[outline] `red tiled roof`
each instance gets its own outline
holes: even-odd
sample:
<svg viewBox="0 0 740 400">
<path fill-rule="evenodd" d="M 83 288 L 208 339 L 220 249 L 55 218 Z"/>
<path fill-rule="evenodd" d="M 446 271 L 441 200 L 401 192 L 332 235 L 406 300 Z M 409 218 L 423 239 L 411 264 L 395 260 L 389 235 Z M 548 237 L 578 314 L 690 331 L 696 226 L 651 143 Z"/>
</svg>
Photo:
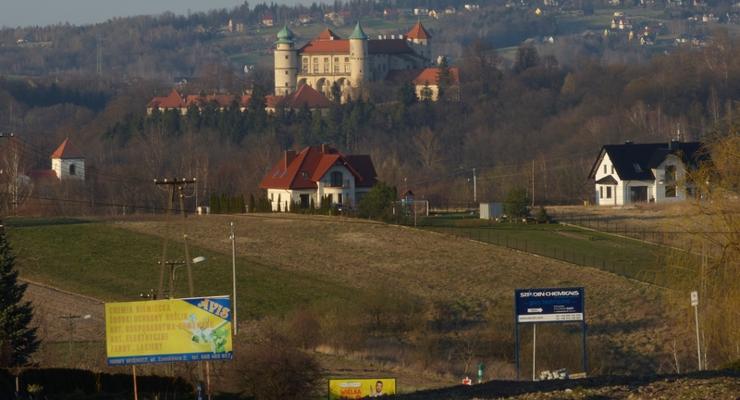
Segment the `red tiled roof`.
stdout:
<svg viewBox="0 0 740 400">
<path fill-rule="evenodd" d="M 406 40 L 400 39 L 380 39 L 376 40 L 368 40 L 368 54 L 394 54 L 413 53 L 413 50 L 408 45 Z"/>
<path fill-rule="evenodd" d="M 431 35 L 426 30 L 421 23 L 422 22 L 417 22 L 411 29 L 406 36 L 411 39 L 431 39 Z"/>
<path fill-rule="evenodd" d="M 287 108 L 299 109 L 305 107 L 310 109 L 327 108 L 331 106 L 331 102 L 325 96 L 309 86 L 304 84 L 300 86 L 296 92 L 292 93 L 284 98 L 281 104 Z"/>
<path fill-rule="evenodd" d="M 414 78 L 413 83 L 416 85 L 422 85 L 426 84 L 431 85 L 438 85 L 439 81 L 439 76 L 440 68 L 436 67 L 432 67 L 430 68 L 425 68 Z M 455 67 L 449 67 L 450 78 L 451 84 L 459 84 L 459 68 Z"/>
<path fill-rule="evenodd" d="M 230 107 L 237 97 L 233 95 L 216 94 L 212 95 L 208 95 L 204 96 L 200 95 L 187 95 L 184 102 L 185 107 L 195 106 L 200 107 L 204 106 L 210 103 L 214 103 L 220 107 Z M 243 99 L 241 96 L 238 101 L 240 105 L 243 105 Z M 247 98 L 246 102 L 248 103 L 249 99 Z"/>
<path fill-rule="evenodd" d="M 319 34 L 315 40 L 337 40 L 342 38 L 340 37 L 334 33 L 331 29 L 327 28 Z"/>
<path fill-rule="evenodd" d="M 314 39 L 302 47 L 298 52 L 305 53 L 349 53 L 349 39 L 320 40 Z"/>
<path fill-rule="evenodd" d="M 155 97 L 148 103 L 148 107 L 155 108 L 180 108 L 184 104 L 184 100 L 182 96 L 177 92 L 174 88 L 167 96 L 161 97 Z"/>
<path fill-rule="evenodd" d="M 285 97 L 286 96 L 267 95 L 265 98 L 265 103 L 266 107 L 271 108 L 275 108 L 279 106 L 282 101 Z"/>
<path fill-rule="evenodd" d="M 65 139 L 53 153 L 52 152 L 51 159 L 71 159 L 84 158 L 77 148 L 73 146 L 70 142 L 68 138 Z"/>
<path fill-rule="evenodd" d="M 52 180 L 57 180 L 58 178 L 55 171 L 50 169 L 37 169 L 29 171 L 28 175 L 33 181 Z"/>
<path fill-rule="evenodd" d="M 269 171 L 260 184 L 261 188 L 266 189 L 270 188 L 277 189 L 316 189 L 318 182 L 333 165 L 344 165 L 355 178 L 357 187 L 368 187 L 375 183 L 376 175 L 370 157 L 366 155 L 344 156 L 335 149 L 327 145 L 306 147 L 298 155 L 291 151 L 285 153 L 279 162 Z"/>
</svg>

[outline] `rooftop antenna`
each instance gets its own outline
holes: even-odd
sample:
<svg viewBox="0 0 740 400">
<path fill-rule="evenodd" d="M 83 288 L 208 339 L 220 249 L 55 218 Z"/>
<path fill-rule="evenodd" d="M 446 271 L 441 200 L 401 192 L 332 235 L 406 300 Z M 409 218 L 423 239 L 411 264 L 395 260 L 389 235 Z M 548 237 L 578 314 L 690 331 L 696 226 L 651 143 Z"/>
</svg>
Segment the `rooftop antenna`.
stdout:
<svg viewBox="0 0 740 400">
<path fill-rule="evenodd" d="M 681 141 L 681 126 L 680 121 L 677 125 L 676 136 L 676 141 L 679 142 Z"/>
</svg>

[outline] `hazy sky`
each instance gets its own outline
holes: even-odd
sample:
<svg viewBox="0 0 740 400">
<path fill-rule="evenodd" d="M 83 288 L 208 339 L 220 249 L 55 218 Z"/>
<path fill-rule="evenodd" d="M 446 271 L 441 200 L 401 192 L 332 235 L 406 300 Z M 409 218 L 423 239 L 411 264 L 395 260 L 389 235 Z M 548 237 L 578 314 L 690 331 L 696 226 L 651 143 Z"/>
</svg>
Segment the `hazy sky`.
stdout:
<svg viewBox="0 0 740 400">
<path fill-rule="evenodd" d="M 86 24 L 105 21 L 110 18 L 115 17 L 149 14 L 158 14 L 166 11 L 170 11 L 180 14 L 185 14 L 189 9 L 193 11 L 204 11 L 216 8 L 231 8 L 241 4 L 245 0 L 0 0 L 0 26 L 11 27 L 31 25 L 46 25 L 61 22 L 68 22 L 74 24 Z M 300 0 L 284 0 L 276 2 L 291 4 Z M 259 1 L 253 0 L 250 4 L 255 4 Z"/>
</svg>

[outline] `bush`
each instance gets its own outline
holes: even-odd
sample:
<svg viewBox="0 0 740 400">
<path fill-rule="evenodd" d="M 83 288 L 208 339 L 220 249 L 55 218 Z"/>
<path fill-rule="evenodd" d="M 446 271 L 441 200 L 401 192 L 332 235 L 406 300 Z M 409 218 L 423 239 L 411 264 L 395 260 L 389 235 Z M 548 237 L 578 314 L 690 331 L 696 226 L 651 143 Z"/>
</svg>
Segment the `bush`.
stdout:
<svg viewBox="0 0 740 400">
<path fill-rule="evenodd" d="M 397 197 L 397 193 L 395 188 L 388 185 L 383 182 L 378 182 L 360 201 L 358 209 L 360 217 L 375 219 L 390 219 L 392 216 L 392 211 L 393 205 Z"/>
<path fill-rule="evenodd" d="M 536 218 L 537 223 L 550 223 L 552 219 L 551 218 L 547 212 L 544 206 L 540 206 L 538 210 L 538 212 Z"/>
<path fill-rule="evenodd" d="M 523 218 L 529 216 L 529 210 L 528 205 L 530 200 L 525 189 L 521 188 L 514 188 L 508 192 L 505 203 L 503 205 L 503 210 L 505 214 L 511 218 Z"/>
<path fill-rule="evenodd" d="M 311 355 L 298 349 L 291 341 L 272 327 L 269 332 L 262 333 L 257 343 L 249 345 L 241 354 L 237 361 L 237 372 L 250 393 L 256 400 L 299 400 L 317 397 L 323 378 L 321 366 Z"/>
</svg>

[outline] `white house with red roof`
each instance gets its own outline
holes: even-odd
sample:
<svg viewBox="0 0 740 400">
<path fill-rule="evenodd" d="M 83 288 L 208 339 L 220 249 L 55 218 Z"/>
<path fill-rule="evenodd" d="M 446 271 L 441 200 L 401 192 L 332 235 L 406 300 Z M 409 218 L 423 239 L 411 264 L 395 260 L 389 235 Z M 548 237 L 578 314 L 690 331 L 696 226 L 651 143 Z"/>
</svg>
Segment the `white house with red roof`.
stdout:
<svg viewBox="0 0 740 400">
<path fill-rule="evenodd" d="M 307 208 L 312 207 L 319 208 L 325 201 L 331 205 L 356 206 L 364 195 L 375 185 L 377 176 L 372 160 L 368 155 L 344 155 L 335 149 L 325 145 L 307 147 L 297 153 L 292 150 L 285 151 L 283 156 L 265 176 L 260 184 L 261 188 L 266 190 L 273 211 L 288 211 L 295 207 Z"/>
<path fill-rule="evenodd" d="M 57 177 L 60 181 L 71 180 L 85 181 L 85 159 L 80 151 L 70 142 L 69 137 L 64 140 L 51 155 L 51 159 L 52 169 Z"/>
<path fill-rule="evenodd" d="M 336 84 L 341 89 L 343 100 L 350 96 L 351 89 L 360 87 L 365 82 L 384 80 L 391 71 L 423 68 L 431 65 L 431 36 L 421 23 L 417 22 L 406 35 L 381 35 L 376 39 L 372 39 L 367 36 L 358 22 L 351 35 L 346 40 L 327 28 L 316 37 L 301 47 L 296 46 L 294 33 L 286 26 L 278 34 L 274 55 L 275 95 L 287 95 L 297 90 L 301 85 L 307 85 L 328 97 L 331 95 L 331 87 Z"/>
</svg>

